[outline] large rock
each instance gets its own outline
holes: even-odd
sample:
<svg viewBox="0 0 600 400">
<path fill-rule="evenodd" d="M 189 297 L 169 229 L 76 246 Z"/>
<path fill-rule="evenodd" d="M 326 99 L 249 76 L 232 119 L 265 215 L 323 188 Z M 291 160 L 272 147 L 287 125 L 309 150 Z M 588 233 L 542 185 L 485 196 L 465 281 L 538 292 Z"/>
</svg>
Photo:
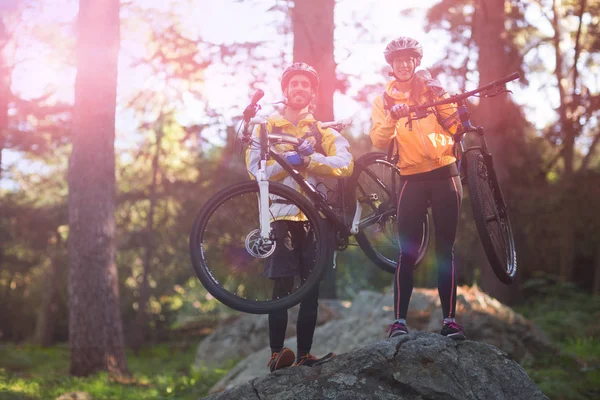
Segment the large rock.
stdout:
<svg viewBox="0 0 600 400">
<path fill-rule="evenodd" d="M 483 399 L 490 400 L 497 399 L 526 400 L 547 399 L 519 364 L 509 358 L 507 354 L 492 346 L 474 341 L 455 341 L 433 333 L 416 332 L 408 335 L 378 342 L 338 356 L 328 363 L 314 367 L 290 367 L 252 380 L 229 390 L 206 397 L 211 400 L 247 400 L 338 399 L 350 400 L 369 399 Z"/>
<path fill-rule="evenodd" d="M 538 354 L 547 354 L 553 350 L 544 335 L 522 316 L 482 292 L 476 287 L 459 287 L 457 298 L 457 315 L 464 326 L 469 339 L 489 343 L 499 348 L 518 363 L 525 358 L 533 359 Z M 311 353 L 318 357 L 331 352 L 341 354 L 349 352 L 380 341 L 387 337 L 385 330 L 393 315 L 393 296 L 391 292 L 382 294 L 363 290 L 354 300 L 350 308 L 342 314 L 343 318 L 332 320 L 316 329 Z M 413 332 L 418 331 L 439 332 L 441 328 L 442 314 L 437 289 L 415 289 L 412 296 L 408 316 L 409 329 Z M 268 335 L 265 324 L 263 335 L 264 346 L 247 358 L 239 363 L 211 389 L 211 393 L 236 386 L 265 374 L 268 370 L 266 366 L 269 359 Z M 287 339 L 285 345 L 295 351 L 297 343 L 295 336 Z M 237 326 L 230 326 L 230 330 L 237 331 Z M 249 337 L 246 344 L 253 343 Z M 202 351 L 210 352 L 210 348 Z"/>
</svg>

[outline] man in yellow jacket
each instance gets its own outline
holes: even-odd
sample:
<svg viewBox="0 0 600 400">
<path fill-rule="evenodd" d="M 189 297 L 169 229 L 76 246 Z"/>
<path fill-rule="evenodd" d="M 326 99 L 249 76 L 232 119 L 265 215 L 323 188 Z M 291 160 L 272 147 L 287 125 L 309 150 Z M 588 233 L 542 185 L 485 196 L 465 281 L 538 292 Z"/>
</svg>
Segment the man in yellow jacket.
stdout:
<svg viewBox="0 0 600 400">
<path fill-rule="evenodd" d="M 409 106 L 439 100 L 448 96 L 437 80 L 433 79 L 427 71 L 415 69 L 420 65 L 423 54 L 422 46 L 414 39 L 407 37 L 398 37 L 389 43 L 384 52 L 386 62 L 391 66 L 394 79 L 387 83 L 384 94 L 376 98 L 372 107 L 372 126 L 370 136 L 374 146 L 386 149 L 394 141 L 399 157 L 398 165 L 401 175 L 401 181 L 397 211 L 399 245 L 400 249 L 394 284 L 394 322 L 388 326 L 389 338 L 408 333 L 406 318 L 413 287 L 413 270 L 419 249 L 422 226 L 427 208 L 431 206 L 434 223 L 438 286 L 443 315 L 441 334 L 456 339 L 466 339 L 463 328 L 455 322 L 456 290 L 456 267 L 454 261 L 454 246 L 463 192 L 455 157 L 453 136 L 462 128 L 454 107 L 450 105 L 439 106 L 425 118 L 408 123 Z"/>
<path fill-rule="evenodd" d="M 284 70 L 281 79 L 281 87 L 284 97 L 285 108 L 283 113 L 272 115 L 267 122 L 267 131 L 271 133 L 282 133 L 305 139 L 296 152 L 291 145 L 281 144 L 275 147 L 305 178 L 319 190 L 324 187 L 317 184 L 323 177 L 346 177 L 352 174 L 354 163 L 347 140 L 335 130 L 322 128 L 320 123 L 315 120 L 310 111 L 318 90 L 319 78 L 314 68 L 304 63 L 294 63 Z M 292 290 L 297 272 L 311 269 L 312 259 L 309 255 L 314 251 L 314 237 L 304 224 L 305 216 L 295 207 L 282 207 L 273 201 L 270 212 L 282 218 L 272 223 L 277 243 L 275 251 L 267 260 L 264 276 L 274 280 L 273 297 L 283 297 Z M 314 366 L 332 358 L 332 352 L 319 359 L 310 354 L 317 319 L 319 284 L 301 301 L 297 324 L 297 357 L 291 349 L 284 347 L 285 333 L 288 320 L 287 310 L 277 311 L 269 314 L 269 331 L 271 355 L 268 365 L 271 372 L 292 365 Z M 297 184 L 275 160 L 267 160 L 266 179 L 280 182 L 299 191 Z M 261 153 L 257 146 L 249 146 L 246 155 L 247 169 L 254 178 L 257 174 Z M 254 133 L 258 140 L 260 125 Z"/>
</svg>

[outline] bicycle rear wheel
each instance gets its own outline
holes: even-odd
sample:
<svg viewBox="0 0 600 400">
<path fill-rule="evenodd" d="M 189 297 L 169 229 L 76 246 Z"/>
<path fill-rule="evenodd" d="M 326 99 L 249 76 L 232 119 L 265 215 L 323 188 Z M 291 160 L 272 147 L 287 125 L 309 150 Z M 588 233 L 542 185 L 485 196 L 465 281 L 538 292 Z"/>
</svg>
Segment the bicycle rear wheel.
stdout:
<svg viewBox="0 0 600 400">
<path fill-rule="evenodd" d="M 355 190 L 358 204 L 361 208 L 359 231 L 355 236 L 356 240 L 363 251 L 375 265 L 388 272 L 395 273 L 397 266 L 399 251 L 396 214 L 400 182 L 400 174 L 397 166 L 387 161 L 385 153 L 375 152 L 370 152 L 356 159 L 351 185 Z M 420 247 L 415 265 L 415 269 L 424 258 L 429 243 L 430 233 L 429 216 L 426 212 L 423 218 L 423 224 Z"/>
<path fill-rule="evenodd" d="M 473 150 L 466 153 L 467 173 L 467 180 L 473 213 L 479 236 L 488 260 L 495 274 L 501 282 L 508 284 L 512 283 L 516 277 L 517 264 L 515 247 L 513 234 L 507 210 L 500 188 L 499 184 L 491 163 L 491 157 L 488 163 L 480 150 Z"/>
<path fill-rule="evenodd" d="M 332 252 L 331 240 L 322 219 L 312 204 L 297 191 L 278 183 L 269 182 L 270 204 L 269 210 L 271 223 L 290 219 L 290 215 L 296 216 L 296 220 L 305 220 L 303 226 L 306 232 L 313 232 L 311 248 L 308 253 L 302 253 L 304 268 L 281 265 L 286 271 L 286 279 L 293 278 L 293 287 L 285 294 L 273 298 L 273 287 L 275 280 L 267 277 L 266 264 L 278 246 L 284 245 L 291 251 L 295 251 L 295 243 L 279 230 L 271 229 L 271 242 L 264 243 L 260 236 L 258 202 L 259 188 L 257 182 L 244 182 L 229 187 L 219 192 L 204 205 L 194 223 L 190 238 L 190 250 L 193 267 L 201 283 L 215 298 L 231 308 L 248 313 L 261 314 L 291 307 L 300 302 L 313 286 L 318 284 Z"/>
</svg>

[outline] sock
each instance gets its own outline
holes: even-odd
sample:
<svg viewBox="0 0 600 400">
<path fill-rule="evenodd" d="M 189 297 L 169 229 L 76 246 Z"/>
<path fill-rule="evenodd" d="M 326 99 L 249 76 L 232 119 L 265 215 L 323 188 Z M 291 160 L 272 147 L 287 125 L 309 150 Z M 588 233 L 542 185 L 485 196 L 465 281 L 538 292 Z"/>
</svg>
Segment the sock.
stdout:
<svg viewBox="0 0 600 400">
<path fill-rule="evenodd" d="M 393 322 L 398 323 L 400 323 L 406 326 L 407 326 L 406 321 L 406 319 L 397 319 Z"/>
<path fill-rule="evenodd" d="M 443 323 L 444 325 L 454 322 L 455 324 L 455 318 L 445 318 L 443 319 Z"/>
<path fill-rule="evenodd" d="M 271 348 L 272 356 L 275 353 L 277 353 L 281 352 L 282 348 Z"/>
</svg>

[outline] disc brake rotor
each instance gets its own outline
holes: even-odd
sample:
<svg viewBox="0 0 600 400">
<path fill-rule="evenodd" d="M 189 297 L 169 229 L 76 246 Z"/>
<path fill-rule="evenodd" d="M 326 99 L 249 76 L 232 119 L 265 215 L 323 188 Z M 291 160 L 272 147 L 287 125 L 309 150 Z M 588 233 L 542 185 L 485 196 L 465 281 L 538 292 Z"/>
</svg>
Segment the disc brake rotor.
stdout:
<svg viewBox="0 0 600 400">
<path fill-rule="evenodd" d="M 245 240 L 245 247 L 249 254 L 256 258 L 266 258 L 272 255 L 275 250 L 276 246 L 276 242 L 270 239 L 266 240 L 263 239 L 260 234 L 260 229 L 255 229 L 248 234 Z"/>
</svg>

